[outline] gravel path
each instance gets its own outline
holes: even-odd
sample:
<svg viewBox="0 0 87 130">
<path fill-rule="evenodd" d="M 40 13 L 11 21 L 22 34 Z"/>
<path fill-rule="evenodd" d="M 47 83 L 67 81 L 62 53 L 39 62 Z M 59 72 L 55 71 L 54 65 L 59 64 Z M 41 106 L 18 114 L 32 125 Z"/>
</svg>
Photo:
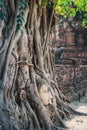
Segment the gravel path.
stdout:
<svg viewBox="0 0 87 130">
<path fill-rule="evenodd" d="M 87 130 L 87 116 L 72 116 L 71 119 L 65 122 L 66 126 L 70 129 L 68 130 Z M 87 94 L 85 97 L 81 98 L 81 102 L 75 101 L 70 104 L 71 107 L 80 112 L 82 112 L 87 113 Z"/>
</svg>

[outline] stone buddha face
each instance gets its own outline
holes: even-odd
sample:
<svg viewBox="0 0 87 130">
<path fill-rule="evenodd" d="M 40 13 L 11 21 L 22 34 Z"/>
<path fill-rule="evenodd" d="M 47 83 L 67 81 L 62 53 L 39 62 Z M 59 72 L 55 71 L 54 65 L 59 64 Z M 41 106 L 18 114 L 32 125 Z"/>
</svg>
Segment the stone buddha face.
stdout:
<svg viewBox="0 0 87 130">
<path fill-rule="evenodd" d="M 52 104 L 53 100 L 53 98 L 52 93 L 51 93 L 48 85 L 46 84 L 43 85 L 42 84 L 39 90 L 40 97 L 44 105 L 47 105 Z"/>
</svg>

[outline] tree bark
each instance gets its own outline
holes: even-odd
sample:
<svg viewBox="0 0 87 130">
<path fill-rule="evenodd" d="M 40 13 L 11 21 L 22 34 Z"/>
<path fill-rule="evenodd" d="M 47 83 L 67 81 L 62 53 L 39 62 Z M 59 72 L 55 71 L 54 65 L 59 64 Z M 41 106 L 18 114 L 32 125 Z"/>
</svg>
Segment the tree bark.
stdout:
<svg viewBox="0 0 87 130">
<path fill-rule="evenodd" d="M 53 12 L 50 20 L 49 29 L 47 27 L 47 8 L 45 4 L 43 7 L 42 1 L 36 0 L 27 1 L 23 0 L 13 1 L 15 0 L 6 0 L 7 14 L 11 17 L 7 21 L 1 20 L 0 33 L 0 89 L 0 129 L 7 130 L 63 130 L 67 129 L 63 121 L 63 119 L 69 118 L 70 113 L 81 115 L 82 114 L 75 111 L 65 104 L 67 100 L 58 86 L 56 80 L 54 72 L 54 68 L 53 64 L 54 64 L 51 54 L 51 49 L 47 43 L 49 39 L 50 31 L 52 28 L 51 24 L 53 16 Z"/>
</svg>

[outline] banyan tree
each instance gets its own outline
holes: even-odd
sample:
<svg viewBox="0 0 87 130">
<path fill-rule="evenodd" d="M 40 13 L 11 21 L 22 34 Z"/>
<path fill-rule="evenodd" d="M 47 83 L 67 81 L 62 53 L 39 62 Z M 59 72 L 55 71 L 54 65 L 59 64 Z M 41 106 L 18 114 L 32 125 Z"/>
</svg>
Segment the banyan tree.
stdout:
<svg viewBox="0 0 87 130">
<path fill-rule="evenodd" d="M 0 0 L 0 130 L 60 130 L 67 129 L 62 119 L 66 119 L 70 117 L 70 114 L 82 114 L 75 111 L 66 104 L 67 100 L 66 98 L 57 84 L 56 77 L 54 71 L 54 66 L 53 53 L 51 53 L 51 49 L 49 45 L 50 39 L 50 33 L 54 24 L 55 24 L 54 15 L 55 12 L 52 1 L 40 0 Z"/>
</svg>

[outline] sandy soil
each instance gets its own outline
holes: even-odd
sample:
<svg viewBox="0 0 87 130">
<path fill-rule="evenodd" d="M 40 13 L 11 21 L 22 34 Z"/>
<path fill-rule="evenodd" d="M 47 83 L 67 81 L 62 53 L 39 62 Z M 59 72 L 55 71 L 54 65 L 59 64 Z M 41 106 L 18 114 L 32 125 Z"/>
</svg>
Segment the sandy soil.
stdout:
<svg viewBox="0 0 87 130">
<path fill-rule="evenodd" d="M 68 130 L 87 130 L 87 116 L 72 116 L 71 119 L 65 122 L 66 126 L 70 129 Z M 70 104 L 70 106 L 76 110 L 77 111 L 87 113 L 87 93 L 86 96 L 82 98 L 81 99 L 80 103 L 79 101 L 75 101 Z"/>
</svg>

